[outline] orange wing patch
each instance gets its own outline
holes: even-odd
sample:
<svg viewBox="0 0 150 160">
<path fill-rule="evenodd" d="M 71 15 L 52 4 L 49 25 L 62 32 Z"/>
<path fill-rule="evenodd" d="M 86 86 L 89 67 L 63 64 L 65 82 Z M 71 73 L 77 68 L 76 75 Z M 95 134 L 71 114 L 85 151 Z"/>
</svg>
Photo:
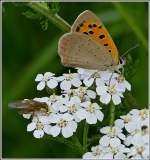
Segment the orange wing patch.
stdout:
<svg viewBox="0 0 150 160">
<path fill-rule="evenodd" d="M 103 25 L 96 21 L 87 20 L 80 24 L 79 25 L 76 29 L 76 32 L 80 32 L 86 34 L 91 37 L 105 47 L 112 56 L 115 63 L 116 64 L 118 64 L 119 61 L 118 56 L 118 51 L 113 41 L 105 27 Z"/>
</svg>

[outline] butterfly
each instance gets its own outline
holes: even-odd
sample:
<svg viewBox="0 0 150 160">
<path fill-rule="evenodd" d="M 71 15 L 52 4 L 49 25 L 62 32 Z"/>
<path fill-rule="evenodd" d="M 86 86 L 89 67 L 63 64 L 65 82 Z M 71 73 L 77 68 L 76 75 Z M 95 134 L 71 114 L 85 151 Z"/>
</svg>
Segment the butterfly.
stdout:
<svg viewBox="0 0 150 160">
<path fill-rule="evenodd" d="M 25 114 L 29 113 L 34 114 L 35 112 L 39 112 L 40 111 L 44 113 L 47 113 L 48 111 L 48 105 L 44 102 L 40 102 L 30 99 L 26 99 L 24 100 L 20 100 L 12 102 L 11 101 L 8 105 L 10 108 L 17 109 L 20 114 Z"/>
<path fill-rule="evenodd" d="M 119 56 L 117 48 L 114 42 L 109 33 L 101 21 L 92 11 L 86 10 L 79 15 L 73 24 L 70 32 L 65 34 L 59 39 L 58 48 L 58 54 L 60 55 L 62 64 L 65 66 L 72 67 L 79 67 L 88 69 L 105 70 L 113 68 L 120 64 Z"/>
</svg>

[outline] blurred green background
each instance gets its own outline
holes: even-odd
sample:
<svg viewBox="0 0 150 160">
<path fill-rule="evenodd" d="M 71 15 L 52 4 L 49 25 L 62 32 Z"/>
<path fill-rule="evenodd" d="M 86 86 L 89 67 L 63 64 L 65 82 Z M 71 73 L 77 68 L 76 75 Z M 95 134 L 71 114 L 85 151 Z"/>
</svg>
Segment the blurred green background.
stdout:
<svg viewBox="0 0 150 160">
<path fill-rule="evenodd" d="M 74 150 L 58 142 L 50 140 L 46 135 L 43 139 L 35 139 L 32 134 L 26 132 L 26 127 L 29 122 L 28 120 L 24 119 L 14 110 L 8 109 L 8 102 L 19 99 L 39 97 L 46 95 L 46 92 L 40 92 L 36 91 L 36 84 L 34 81 L 37 73 L 43 73 L 47 71 L 53 72 L 59 75 L 69 70 L 61 65 L 59 56 L 57 54 L 57 44 L 60 37 L 63 33 L 60 29 L 50 22 L 46 31 L 43 31 L 40 22 L 37 20 L 29 19 L 23 15 L 23 12 L 27 10 L 27 7 L 24 7 L 23 4 L 3 3 L 3 25 L 2 23 L 3 31 L 3 76 L 3 142 L 2 140 L 3 148 L 3 157 L 25 158 L 30 157 L 34 158 L 37 157 L 79 157 L 82 155 L 75 150 Z M 129 53 L 127 57 L 126 78 L 132 85 L 132 94 L 136 100 L 137 107 L 140 108 L 147 107 L 148 103 L 148 52 L 147 48 L 148 30 L 148 3 L 120 3 L 119 5 L 115 3 L 83 3 L 59 3 L 60 10 L 59 15 L 65 19 L 70 24 L 72 24 L 76 17 L 84 10 L 89 9 L 96 13 L 96 15 L 100 17 L 109 31 L 117 46 L 121 55 L 123 53 L 128 49 L 139 43 L 140 47 Z M 128 108 L 118 108 L 117 116 L 125 113 L 132 108 L 136 108 L 134 104 Z M 79 137 L 82 131 L 82 123 L 77 132 Z"/>
</svg>

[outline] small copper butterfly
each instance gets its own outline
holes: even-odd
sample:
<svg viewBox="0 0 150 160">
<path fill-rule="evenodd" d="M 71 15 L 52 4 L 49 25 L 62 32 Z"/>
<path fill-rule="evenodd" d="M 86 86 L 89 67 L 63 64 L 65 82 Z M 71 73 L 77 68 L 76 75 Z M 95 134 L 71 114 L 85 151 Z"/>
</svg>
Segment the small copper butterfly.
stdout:
<svg viewBox="0 0 150 160">
<path fill-rule="evenodd" d="M 114 42 L 106 29 L 99 18 L 92 12 L 88 10 L 86 10 L 79 15 L 73 24 L 71 28 L 71 32 L 69 33 L 64 34 L 60 39 L 58 45 L 58 54 L 60 55 L 62 64 L 65 66 L 74 67 L 79 67 L 89 69 L 105 70 L 116 66 L 119 64 L 119 56 L 117 48 Z"/>
</svg>

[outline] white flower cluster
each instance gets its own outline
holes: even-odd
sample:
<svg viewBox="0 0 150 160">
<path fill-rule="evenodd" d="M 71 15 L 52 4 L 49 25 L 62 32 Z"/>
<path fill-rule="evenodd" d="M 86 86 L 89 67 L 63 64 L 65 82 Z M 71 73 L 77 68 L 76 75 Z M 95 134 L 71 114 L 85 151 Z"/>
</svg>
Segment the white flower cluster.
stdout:
<svg viewBox="0 0 150 160">
<path fill-rule="evenodd" d="M 44 133 L 51 135 L 55 137 L 61 134 L 66 138 L 71 137 L 75 131 L 76 133 L 77 125 L 80 121 L 85 120 L 89 124 L 95 124 L 99 121 L 103 121 L 104 115 L 101 111 L 101 107 L 96 103 L 94 101 L 97 97 L 102 103 L 107 104 L 112 100 L 115 105 L 121 104 L 121 98 L 126 89 L 131 91 L 131 86 L 125 79 L 122 75 L 114 72 L 107 71 L 103 71 L 90 70 L 78 68 L 76 73 L 72 73 L 64 74 L 61 76 L 56 77 L 54 73 L 48 72 L 44 74 L 38 74 L 35 79 L 36 82 L 38 82 L 37 89 L 41 91 L 45 88 L 52 91 L 57 87 L 61 89 L 61 94 L 59 95 L 53 94 L 49 97 L 35 98 L 34 100 L 41 102 L 45 102 L 48 106 L 48 113 L 40 112 L 37 113 L 32 116 L 32 121 L 27 127 L 27 131 L 33 131 L 34 137 L 39 138 L 43 137 Z M 25 114 L 24 117 L 26 118 L 30 118 L 30 114 Z"/>
<path fill-rule="evenodd" d="M 91 148 L 91 152 L 88 152 L 83 155 L 83 159 L 149 159 L 149 110 L 147 109 L 137 110 L 139 109 L 132 109 L 128 114 L 124 116 L 120 116 L 120 117 L 121 118 L 116 120 L 114 126 L 111 127 L 109 126 L 104 127 L 100 129 L 100 132 L 105 135 L 101 137 L 99 141 L 99 145 L 95 146 Z"/>
</svg>

